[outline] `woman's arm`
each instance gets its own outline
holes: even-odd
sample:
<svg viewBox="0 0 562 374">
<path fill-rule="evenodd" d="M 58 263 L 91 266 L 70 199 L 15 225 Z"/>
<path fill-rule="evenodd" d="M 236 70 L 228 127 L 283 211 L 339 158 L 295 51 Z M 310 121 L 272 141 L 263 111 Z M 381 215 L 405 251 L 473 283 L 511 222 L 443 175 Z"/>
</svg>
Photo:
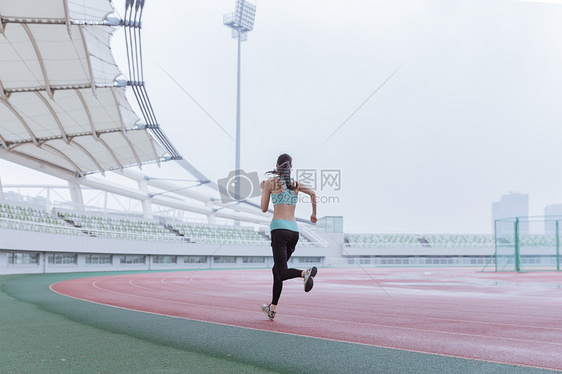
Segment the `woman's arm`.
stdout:
<svg viewBox="0 0 562 374">
<path fill-rule="evenodd" d="M 260 187 L 262 191 L 261 202 L 261 209 L 264 213 L 268 211 L 271 189 L 271 183 L 269 183 L 269 180 L 265 180 L 260 183 Z"/>
<path fill-rule="evenodd" d="M 312 214 L 310 218 L 310 219 L 312 223 L 316 223 L 317 221 L 316 215 L 317 211 L 317 206 L 316 195 L 315 191 L 308 187 L 303 185 L 302 183 L 298 183 L 298 190 L 309 195 L 311 199 L 312 209 Z"/>
</svg>

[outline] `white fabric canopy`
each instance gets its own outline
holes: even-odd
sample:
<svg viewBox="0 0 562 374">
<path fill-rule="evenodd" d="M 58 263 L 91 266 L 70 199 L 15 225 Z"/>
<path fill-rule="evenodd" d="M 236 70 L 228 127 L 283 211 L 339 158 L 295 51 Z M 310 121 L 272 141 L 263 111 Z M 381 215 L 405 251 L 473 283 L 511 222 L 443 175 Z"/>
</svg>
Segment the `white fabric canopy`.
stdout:
<svg viewBox="0 0 562 374">
<path fill-rule="evenodd" d="M 0 0 L 0 116 L 0 146 L 12 154 L 43 162 L 78 175 L 122 169 L 129 166 L 160 161 L 166 157 L 166 152 L 142 126 L 137 129 L 138 118 L 125 98 L 125 88 L 116 82 L 116 78 L 121 74 L 112 56 L 109 44 L 114 27 L 103 22 L 114 9 L 108 0 L 73 1 L 69 0 Z"/>
<path fill-rule="evenodd" d="M 4 90 L 59 89 L 70 87 L 87 87 L 93 85 L 113 84 L 116 77 L 120 74 L 109 49 L 109 39 L 114 30 L 111 26 L 91 25 L 74 25 L 70 27 L 71 37 L 65 25 L 14 23 L 7 23 L 4 27 L 3 36 L 0 40 L 0 77 Z"/>
<path fill-rule="evenodd" d="M 39 20 L 53 22 L 66 22 L 67 20 L 78 21 L 103 22 L 109 14 L 113 12 L 113 8 L 109 0 L 0 0 L 0 9 L 2 18 L 7 20 L 16 19 L 23 21 Z"/>
</svg>

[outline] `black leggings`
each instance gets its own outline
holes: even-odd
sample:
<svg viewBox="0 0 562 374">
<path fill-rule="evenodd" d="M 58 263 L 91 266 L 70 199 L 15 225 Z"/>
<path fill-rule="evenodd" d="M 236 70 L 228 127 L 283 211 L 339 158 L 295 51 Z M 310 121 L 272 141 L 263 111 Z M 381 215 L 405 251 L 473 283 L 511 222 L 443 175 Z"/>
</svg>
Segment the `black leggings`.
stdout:
<svg viewBox="0 0 562 374">
<path fill-rule="evenodd" d="M 299 239 L 299 232 L 283 229 L 276 229 L 271 232 L 271 243 L 274 261 L 274 265 L 272 269 L 273 275 L 273 296 L 271 304 L 277 305 L 281 294 L 284 280 L 301 277 L 302 270 L 290 268 L 292 269 L 287 269 L 287 263 L 295 249 L 295 247 Z"/>
</svg>

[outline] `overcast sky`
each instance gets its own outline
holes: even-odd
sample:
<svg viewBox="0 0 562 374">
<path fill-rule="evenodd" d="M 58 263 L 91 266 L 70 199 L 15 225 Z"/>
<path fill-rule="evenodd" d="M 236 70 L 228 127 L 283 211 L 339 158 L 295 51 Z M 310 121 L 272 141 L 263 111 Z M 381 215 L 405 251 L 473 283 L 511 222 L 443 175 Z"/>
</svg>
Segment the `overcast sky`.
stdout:
<svg viewBox="0 0 562 374">
<path fill-rule="evenodd" d="M 491 229 L 491 203 L 510 191 L 530 194 L 530 215 L 542 215 L 546 205 L 562 202 L 562 174 L 559 169 L 562 150 L 562 6 L 554 2 L 414 0 L 281 1 L 258 1 L 255 27 L 242 47 L 242 169 L 263 174 L 274 167 L 277 156 L 285 151 L 293 156 L 294 169 L 313 169 L 319 177 L 324 169 L 341 171 L 341 190 L 318 186 L 319 195 L 333 200 L 318 207 L 318 216 L 343 215 L 345 232 L 410 233 L 489 233 Z M 222 23 L 223 15 L 233 11 L 235 0 L 147 0 L 143 17 L 143 45 L 146 85 L 159 122 L 182 155 L 213 181 L 226 176 L 235 167 L 236 42 Z M 125 48 L 118 33 L 111 46 L 126 74 Z M 7 167 L 3 166 L 2 183 L 17 183 Z M 178 177 L 170 163 L 157 172 Z M 308 217 L 310 206 L 299 205 L 298 215 Z M 118 12 L 123 15 L 122 2 L 117 2 Z"/>
</svg>

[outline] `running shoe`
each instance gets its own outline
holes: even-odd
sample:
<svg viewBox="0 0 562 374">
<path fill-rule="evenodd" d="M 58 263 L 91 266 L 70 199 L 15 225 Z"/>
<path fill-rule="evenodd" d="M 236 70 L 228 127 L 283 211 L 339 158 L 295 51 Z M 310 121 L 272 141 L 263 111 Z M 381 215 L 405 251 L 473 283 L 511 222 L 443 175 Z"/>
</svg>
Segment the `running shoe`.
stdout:
<svg viewBox="0 0 562 374">
<path fill-rule="evenodd" d="M 313 267 L 306 270 L 304 274 L 304 288 L 305 292 L 309 292 L 313 287 L 313 279 L 316 275 L 317 273 L 317 269 L 314 265 Z"/>
<path fill-rule="evenodd" d="M 261 308 L 264 313 L 266 314 L 269 319 L 273 321 L 275 317 L 276 313 L 276 312 L 271 310 L 270 307 L 270 305 L 264 304 L 263 304 Z"/>
</svg>

